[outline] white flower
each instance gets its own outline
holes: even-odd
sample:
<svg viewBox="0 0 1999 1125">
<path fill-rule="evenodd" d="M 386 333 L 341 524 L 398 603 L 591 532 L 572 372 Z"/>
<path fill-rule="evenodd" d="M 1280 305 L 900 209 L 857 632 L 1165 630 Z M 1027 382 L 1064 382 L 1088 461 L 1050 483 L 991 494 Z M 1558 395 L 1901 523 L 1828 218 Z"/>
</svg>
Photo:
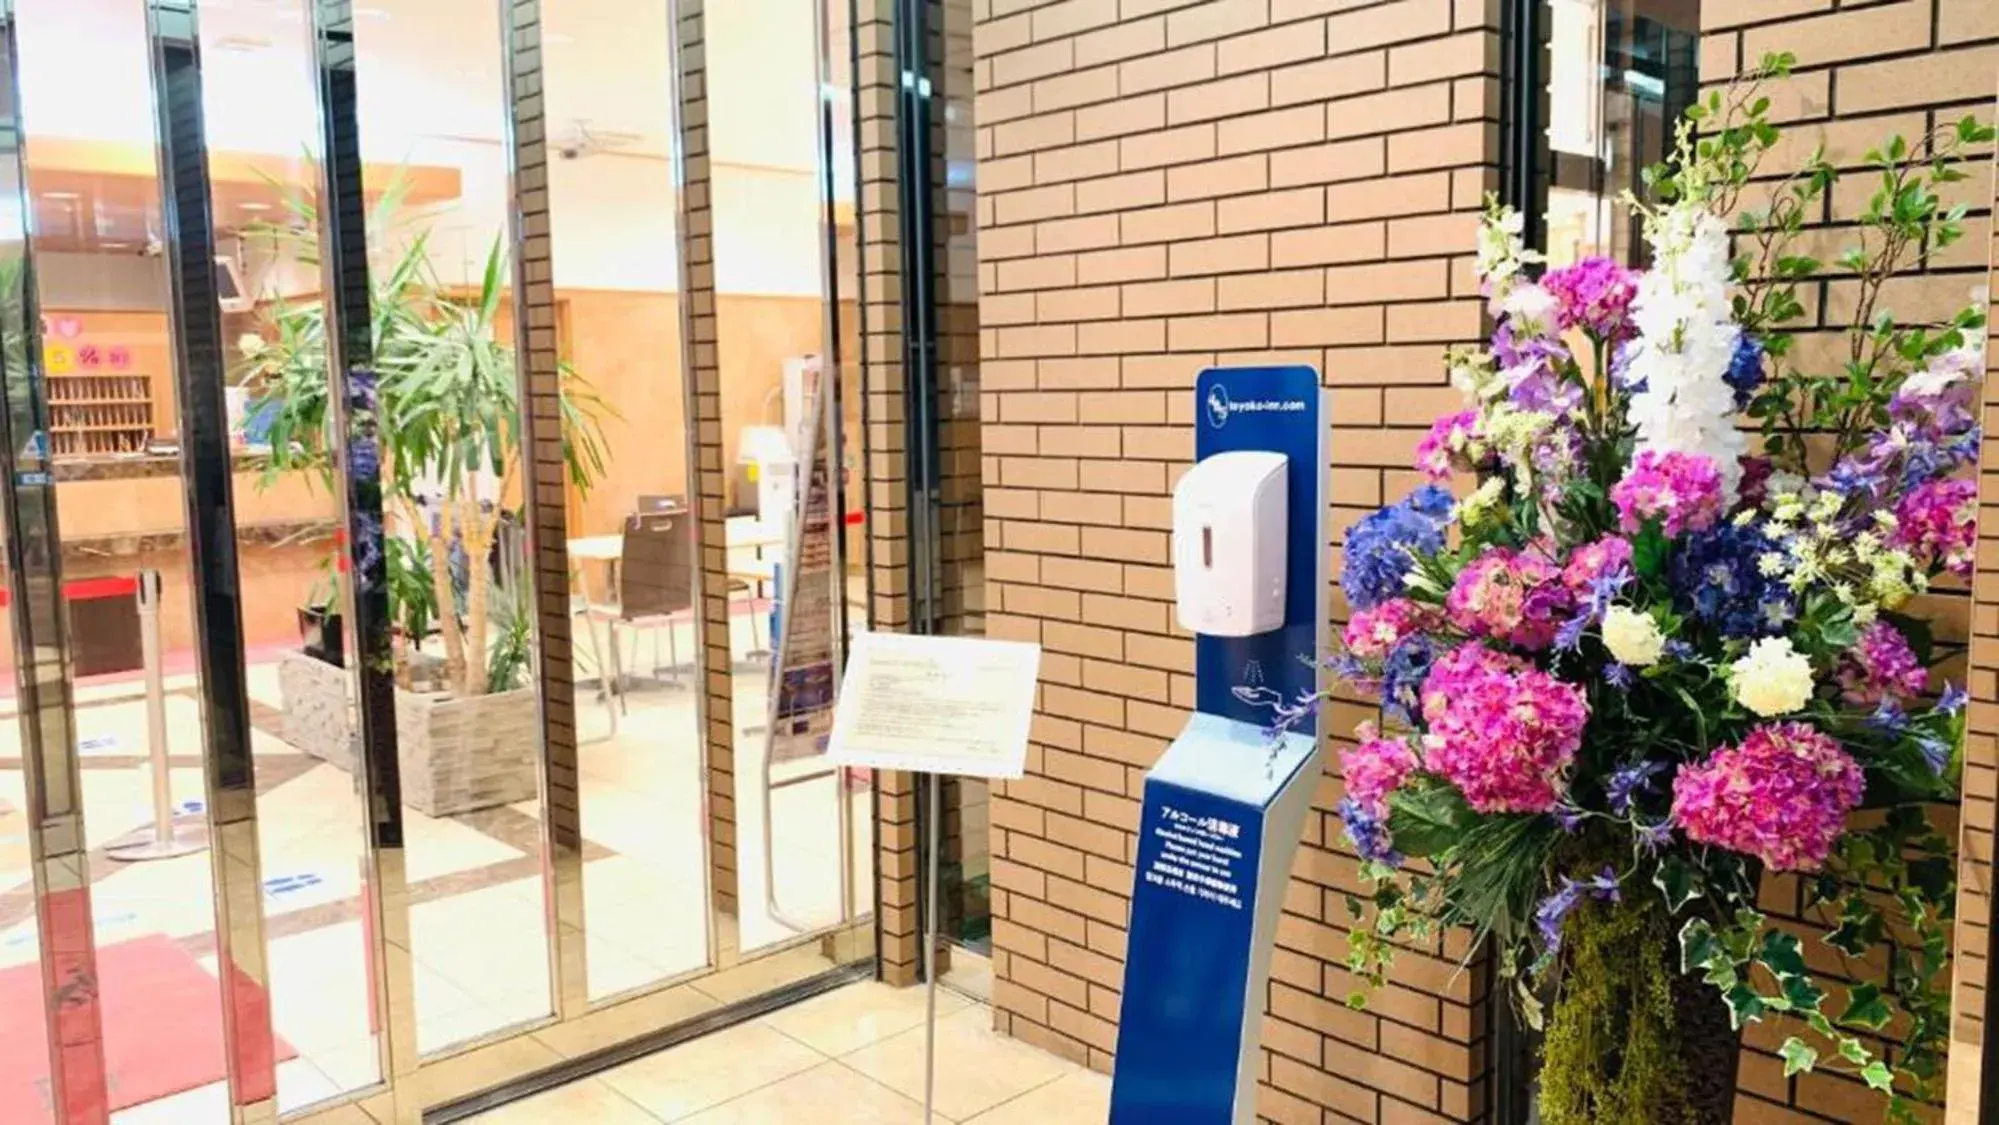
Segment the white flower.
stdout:
<svg viewBox="0 0 1999 1125">
<path fill-rule="evenodd" d="M 1652 615 L 1621 605 L 1609 607 L 1603 619 L 1602 634 L 1605 645 L 1619 663 L 1636 667 L 1646 667 L 1657 663 L 1663 653 L 1665 638 Z"/>
<path fill-rule="evenodd" d="M 1802 709 L 1810 700 L 1813 689 L 1812 670 L 1808 659 L 1794 648 L 1788 637 L 1757 639 L 1746 654 L 1727 668 L 1727 674 L 1731 695 L 1747 709 L 1765 718 L 1786 714 Z"/>
<path fill-rule="evenodd" d="M 266 342 L 261 335 L 254 333 L 245 333 L 239 338 L 238 348 L 243 357 L 254 358 L 260 356 L 266 348 Z"/>
<path fill-rule="evenodd" d="M 1934 358 L 1925 369 L 1909 375 L 1900 388 L 1900 393 L 1915 398 L 1925 398 L 1935 396 L 1961 380 L 1984 370 L 1982 342 L 1973 342 Z"/>
<path fill-rule="evenodd" d="M 1537 283 L 1514 286 L 1498 301 L 1499 311 L 1509 319 L 1518 337 L 1552 335 L 1556 328 L 1557 303 L 1555 296 Z"/>
<path fill-rule="evenodd" d="M 1656 265 L 1641 277 L 1631 316 L 1639 332 L 1625 378 L 1646 388 L 1632 396 L 1627 415 L 1637 431 L 1637 448 L 1705 455 L 1713 460 L 1731 497 L 1740 478 L 1739 460 L 1748 443 L 1735 424 L 1735 394 L 1724 378 L 1735 353 L 1741 330 L 1732 322 L 1729 295 L 1731 272 L 1727 227 L 1697 200 L 1687 200 L 1649 216 L 1646 233 L 1655 253 Z"/>
</svg>

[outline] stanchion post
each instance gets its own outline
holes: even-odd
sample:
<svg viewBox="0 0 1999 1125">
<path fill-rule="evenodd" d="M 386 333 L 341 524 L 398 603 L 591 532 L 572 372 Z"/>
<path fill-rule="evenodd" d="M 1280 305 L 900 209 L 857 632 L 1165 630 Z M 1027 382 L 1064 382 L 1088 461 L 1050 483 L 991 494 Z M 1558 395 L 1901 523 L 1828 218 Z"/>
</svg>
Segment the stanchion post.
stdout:
<svg viewBox="0 0 1999 1125">
<path fill-rule="evenodd" d="M 138 572 L 136 598 L 146 702 L 148 760 L 151 768 L 154 814 L 150 828 L 138 828 L 105 846 L 108 857 L 126 862 L 173 858 L 201 851 L 208 845 L 204 817 L 184 828 L 176 824 L 173 804 L 170 753 L 167 727 L 162 646 L 160 628 L 162 580 L 159 570 L 145 569 Z"/>
<path fill-rule="evenodd" d="M 175 832 L 166 719 L 160 624 L 161 575 L 158 570 L 147 569 L 139 571 L 137 598 L 146 694 L 147 734 L 149 755 L 153 773 L 156 839 L 163 845 L 172 845 Z"/>
</svg>

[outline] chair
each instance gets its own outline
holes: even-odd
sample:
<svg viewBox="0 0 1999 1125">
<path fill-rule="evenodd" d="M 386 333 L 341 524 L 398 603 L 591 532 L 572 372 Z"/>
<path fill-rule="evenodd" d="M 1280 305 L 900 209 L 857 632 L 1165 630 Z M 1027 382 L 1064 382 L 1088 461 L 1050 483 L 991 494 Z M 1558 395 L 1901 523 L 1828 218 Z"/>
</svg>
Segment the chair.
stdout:
<svg viewBox="0 0 1999 1125">
<path fill-rule="evenodd" d="M 657 630 L 665 630 L 668 642 L 668 660 L 674 682 L 680 682 L 676 624 L 694 605 L 695 578 L 692 547 L 682 514 L 643 514 L 627 517 L 622 534 L 622 550 L 615 574 L 616 603 L 589 607 L 590 619 L 608 625 L 612 682 L 623 706 L 620 630 L 654 630 L 654 675 L 659 671 Z"/>
</svg>

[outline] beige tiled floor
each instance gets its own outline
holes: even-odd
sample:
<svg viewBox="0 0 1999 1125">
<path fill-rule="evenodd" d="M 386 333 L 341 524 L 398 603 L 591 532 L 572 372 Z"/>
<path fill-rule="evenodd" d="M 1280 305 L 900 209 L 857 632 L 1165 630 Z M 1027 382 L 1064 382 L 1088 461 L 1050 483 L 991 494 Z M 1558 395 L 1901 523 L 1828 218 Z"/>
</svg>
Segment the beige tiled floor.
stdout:
<svg viewBox="0 0 1999 1125">
<path fill-rule="evenodd" d="M 924 993 L 870 982 L 853 985 L 474 1119 L 480 1125 L 662 1125 L 920 1125 L 923 1115 Z M 992 1032 L 989 1008 L 949 993 L 940 996 L 937 1087 L 938 1120 L 963 1125 L 1102 1125 L 1108 1115 L 1109 1079 Z"/>
</svg>

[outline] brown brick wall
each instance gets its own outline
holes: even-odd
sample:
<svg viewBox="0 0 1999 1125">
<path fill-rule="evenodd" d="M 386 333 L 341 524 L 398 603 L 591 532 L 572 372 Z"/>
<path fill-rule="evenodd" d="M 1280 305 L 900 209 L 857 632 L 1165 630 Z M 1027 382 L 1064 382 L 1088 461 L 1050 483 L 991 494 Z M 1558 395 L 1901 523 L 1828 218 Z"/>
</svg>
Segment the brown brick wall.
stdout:
<svg viewBox="0 0 1999 1125">
<path fill-rule="evenodd" d="M 1474 0 L 975 0 L 987 623 L 992 635 L 1041 641 L 1046 654 L 1027 779 L 995 788 L 992 804 L 997 1018 L 1002 1030 L 1102 1068 L 1112 1061 L 1140 779 L 1185 720 L 1192 693 L 1191 641 L 1172 624 L 1166 535 L 1170 489 L 1192 454 L 1190 385 L 1205 364 L 1306 361 L 1323 371 L 1335 408 L 1332 566 L 1342 528 L 1415 483 L 1409 456 L 1428 419 L 1455 404 L 1440 365 L 1445 344 L 1478 338 L 1482 316 L 1469 268 L 1480 195 L 1497 183 L 1498 5 Z M 1453 974 L 1449 960 L 1410 956 L 1365 1014 L 1346 1010 L 1342 892 L 1354 888 L 1355 864 L 1339 845 L 1336 778 L 1325 780 L 1288 889 L 1264 1028 L 1263 1117 L 1291 1123 L 1484 1120 L 1483 1010 L 1478 973 Z M 1801 70 L 1776 100 L 1802 155 L 1818 137 L 1847 165 L 1883 134 L 1992 106 L 1999 79 L 1999 7 L 1990 0 L 1908 0 L 1870 4 L 1821 0 L 1708 0 L 1702 45 L 1703 76 L 1717 82 L 1767 48 L 1796 51 Z M 1873 1110 L 1836 1079 L 1783 1080 L 1759 1031 L 1743 1068 L 1743 1122 L 1866 1120 Z M 1971 236 L 1894 296 L 1898 313 L 1911 318 L 1962 299 L 1989 269 L 1991 170 L 1973 176 Z M 1974 638 L 1975 709 L 1967 884 L 1987 885 L 1999 664 Z M 1947 638 L 1965 640 L 1968 598 L 1939 594 Z M 1836 228 L 1855 213 L 1857 181 L 1830 201 L 1824 225 Z M 1979 635 L 1999 637 L 1999 617 L 1980 578 Z M 1328 728 L 1341 733 L 1369 712 L 1358 700 L 1336 706 Z M 1969 907 L 1962 945 L 1983 951 L 1983 903 Z M 1837 312 L 1846 284 L 1832 278 L 1811 307 Z M 1768 905 L 1795 903 L 1795 887 L 1776 883 Z"/>
<path fill-rule="evenodd" d="M 704 676 L 711 889 L 717 910 L 733 918 L 738 905 L 735 798 L 733 691 L 725 524 L 727 478 L 724 463 L 709 157 L 704 0 L 678 0 L 678 71 L 684 170 L 681 238 L 686 273 L 683 292 L 688 378 L 692 383 L 696 434 L 695 495 L 697 507 L 697 542 L 702 564 L 702 604 L 697 626 Z"/>
<path fill-rule="evenodd" d="M 900 222 L 896 164 L 896 69 L 890 0 L 854 0 L 854 30 L 857 45 L 856 98 L 861 258 L 861 319 L 865 438 L 870 628 L 901 633 L 909 628 L 906 430 L 903 397 Z M 916 792 L 911 776 L 893 771 L 876 775 L 876 859 L 881 979 L 898 986 L 916 983 L 921 975 Z"/>
<path fill-rule="evenodd" d="M 1988 442 L 1981 460 L 1980 544 L 1970 626 L 1970 688 L 1974 696 L 1966 741 L 1960 865 L 1960 892 L 1956 936 L 1957 966 L 1947 1120 L 1952 1125 L 1969 1125 L 1980 1120 L 1979 1091 L 1991 905 L 1995 811 L 1995 767 L 1999 767 L 1999 671 L 1999 575 L 1999 507 L 1999 453 L 1989 441 L 1999 397 L 1999 385 L 1991 377 L 1991 357 L 1999 351 L 1999 326 L 1988 326 L 1988 377 L 1983 391 Z M 1960 5 L 1945 26 L 1964 35 L 1976 34 L 1988 41 L 1999 36 L 1999 5 L 1985 5 L 1972 12 Z M 1987 216 L 1985 243 L 1996 271 L 1988 275 L 1988 293 L 1999 278 L 1999 234 Z M 1999 204 L 1999 173 L 1995 173 L 1992 199 Z"/>
<path fill-rule="evenodd" d="M 1476 338 L 1482 325 L 1470 265 L 1481 194 L 1496 186 L 1497 7 L 1482 0 L 1209 0 L 1071 0 L 1055 3 L 986 0 L 977 25 L 982 391 L 988 632 L 1042 642 L 1046 655 L 1027 780 L 995 788 L 992 810 L 996 1001 L 1003 1030 L 1102 1068 L 1112 1060 L 1141 776 L 1183 724 L 1192 698 L 1192 641 L 1172 623 L 1167 541 L 1171 487 L 1192 456 L 1191 382 L 1207 364 L 1297 360 L 1325 371 L 1336 411 L 1335 527 L 1415 483 L 1406 467 L 1422 426 L 1447 403 L 1442 345 Z M 1480 1119 L 1483 1015 L 1474 974 L 1454 975 L 1445 961 L 1414 956 L 1368 1014 L 1345 1010 L 1341 892 L 1355 888 L 1355 863 L 1335 847 L 1337 783 L 1329 777 L 1309 820 L 1279 933 L 1266 1029 L 1261 1113 L 1275 1122 Z M 1362 709 L 1342 704 L 1332 724 L 1344 730 Z"/>
</svg>

